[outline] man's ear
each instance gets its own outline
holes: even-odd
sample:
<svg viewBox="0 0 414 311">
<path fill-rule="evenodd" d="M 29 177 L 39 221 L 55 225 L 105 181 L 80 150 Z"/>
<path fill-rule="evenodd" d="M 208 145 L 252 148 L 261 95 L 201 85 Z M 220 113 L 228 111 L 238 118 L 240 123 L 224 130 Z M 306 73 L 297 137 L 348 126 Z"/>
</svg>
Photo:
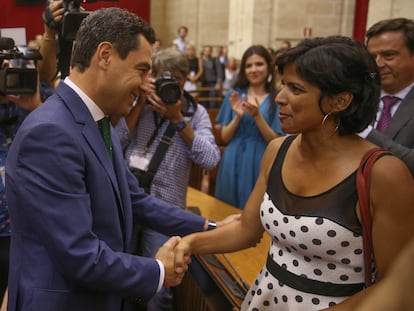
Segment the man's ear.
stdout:
<svg viewBox="0 0 414 311">
<path fill-rule="evenodd" d="M 113 45 L 109 42 L 102 42 L 98 45 L 96 54 L 97 56 L 98 64 L 101 66 L 105 67 L 105 68 L 110 64 L 112 55 L 113 55 L 114 49 Z"/>
<path fill-rule="evenodd" d="M 335 96 L 333 106 L 334 104 L 334 110 L 338 111 L 342 111 L 346 109 L 351 103 L 353 99 L 353 94 L 349 92 L 341 92 Z"/>
</svg>

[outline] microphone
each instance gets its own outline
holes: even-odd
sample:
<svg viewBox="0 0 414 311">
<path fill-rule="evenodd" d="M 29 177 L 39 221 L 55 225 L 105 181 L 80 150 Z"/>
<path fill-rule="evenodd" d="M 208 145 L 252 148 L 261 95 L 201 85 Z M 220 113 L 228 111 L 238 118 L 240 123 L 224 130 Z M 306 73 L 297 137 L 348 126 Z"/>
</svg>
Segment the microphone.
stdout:
<svg viewBox="0 0 414 311">
<path fill-rule="evenodd" d="M 0 37 L 0 50 L 8 50 L 12 49 L 15 45 L 15 43 L 13 39 L 12 38 L 4 37 Z"/>
</svg>

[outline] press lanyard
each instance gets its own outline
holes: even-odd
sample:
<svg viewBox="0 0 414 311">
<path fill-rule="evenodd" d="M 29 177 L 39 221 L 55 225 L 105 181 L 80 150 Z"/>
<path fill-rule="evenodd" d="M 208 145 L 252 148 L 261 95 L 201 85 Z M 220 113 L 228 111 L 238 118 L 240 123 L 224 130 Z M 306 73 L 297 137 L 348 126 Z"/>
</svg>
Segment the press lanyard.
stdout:
<svg viewBox="0 0 414 311">
<path fill-rule="evenodd" d="M 146 145 L 145 149 L 145 153 L 147 152 L 154 142 L 157 135 L 164 122 L 166 121 L 166 117 L 162 117 L 159 119 L 156 112 L 154 110 L 153 114 L 154 122 L 156 126 L 153 132 Z"/>
</svg>

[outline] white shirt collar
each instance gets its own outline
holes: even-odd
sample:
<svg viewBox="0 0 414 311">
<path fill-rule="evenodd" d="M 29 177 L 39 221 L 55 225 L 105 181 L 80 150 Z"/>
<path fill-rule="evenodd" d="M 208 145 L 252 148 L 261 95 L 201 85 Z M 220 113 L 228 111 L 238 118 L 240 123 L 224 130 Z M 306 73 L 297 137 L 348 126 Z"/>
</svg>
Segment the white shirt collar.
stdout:
<svg viewBox="0 0 414 311">
<path fill-rule="evenodd" d="M 95 122 L 96 122 L 105 117 L 105 115 L 103 111 L 98 107 L 92 99 L 88 96 L 75 84 L 68 78 L 70 77 L 66 77 L 64 80 L 65 85 L 66 84 L 71 88 L 78 94 L 85 104 L 90 112 Z"/>
<path fill-rule="evenodd" d="M 402 100 L 404 99 L 414 86 L 414 83 L 411 84 L 405 88 L 394 94 L 390 94 L 385 92 L 382 90 L 381 91 L 381 99 L 384 96 L 388 95 L 397 97 L 401 99 Z"/>
</svg>

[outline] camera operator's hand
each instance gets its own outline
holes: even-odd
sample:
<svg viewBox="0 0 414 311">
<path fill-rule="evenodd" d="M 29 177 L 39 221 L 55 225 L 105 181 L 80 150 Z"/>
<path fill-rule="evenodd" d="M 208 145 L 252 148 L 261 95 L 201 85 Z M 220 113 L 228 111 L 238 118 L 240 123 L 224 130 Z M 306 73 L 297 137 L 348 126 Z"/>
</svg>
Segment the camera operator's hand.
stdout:
<svg viewBox="0 0 414 311">
<path fill-rule="evenodd" d="M 152 92 L 148 97 L 148 101 L 152 106 L 153 110 L 157 112 L 168 119 L 170 122 L 174 124 L 183 120 L 184 118 L 181 112 L 181 108 L 182 104 L 181 100 L 178 100 L 176 104 L 170 105 L 166 105 L 161 99 L 155 92 Z"/>
<path fill-rule="evenodd" d="M 36 93 L 31 94 L 11 95 L 6 95 L 0 96 L 0 104 L 5 103 L 10 101 L 24 109 L 28 111 L 32 111 L 33 110 L 42 104 L 41 100 L 40 91 L 39 79 L 38 78 L 37 84 Z M 8 60 L 5 60 L 1 66 L 5 68 L 10 66 Z"/>
<path fill-rule="evenodd" d="M 56 37 L 58 32 L 59 26 L 62 20 L 65 10 L 63 7 L 63 0 L 59 0 L 57 1 L 49 1 L 49 3 L 42 15 L 42 17 L 44 24 L 44 33 L 40 45 L 40 54 L 42 55 L 42 59 L 38 61 L 37 66 L 39 73 L 40 80 L 49 82 L 53 81 L 57 72 L 57 63 L 56 59 L 57 53 L 57 46 Z"/>
<path fill-rule="evenodd" d="M 34 110 L 42 104 L 40 94 L 39 85 L 38 85 L 36 93 L 31 94 L 11 95 L 0 96 L 0 103 L 11 101 L 25 110 L 30 111 Z"/>
<path fill-rule="evenodd" d="M 43 13 L 42 17 L 45 24 L 50 30 L 57 31 L 59 23 L 60 23 L 63 17 L 65 10 L 63 6 L 63 0 L 59 0 L 55 1 L 49 1 L 48 5 Z"/>
</svg>

